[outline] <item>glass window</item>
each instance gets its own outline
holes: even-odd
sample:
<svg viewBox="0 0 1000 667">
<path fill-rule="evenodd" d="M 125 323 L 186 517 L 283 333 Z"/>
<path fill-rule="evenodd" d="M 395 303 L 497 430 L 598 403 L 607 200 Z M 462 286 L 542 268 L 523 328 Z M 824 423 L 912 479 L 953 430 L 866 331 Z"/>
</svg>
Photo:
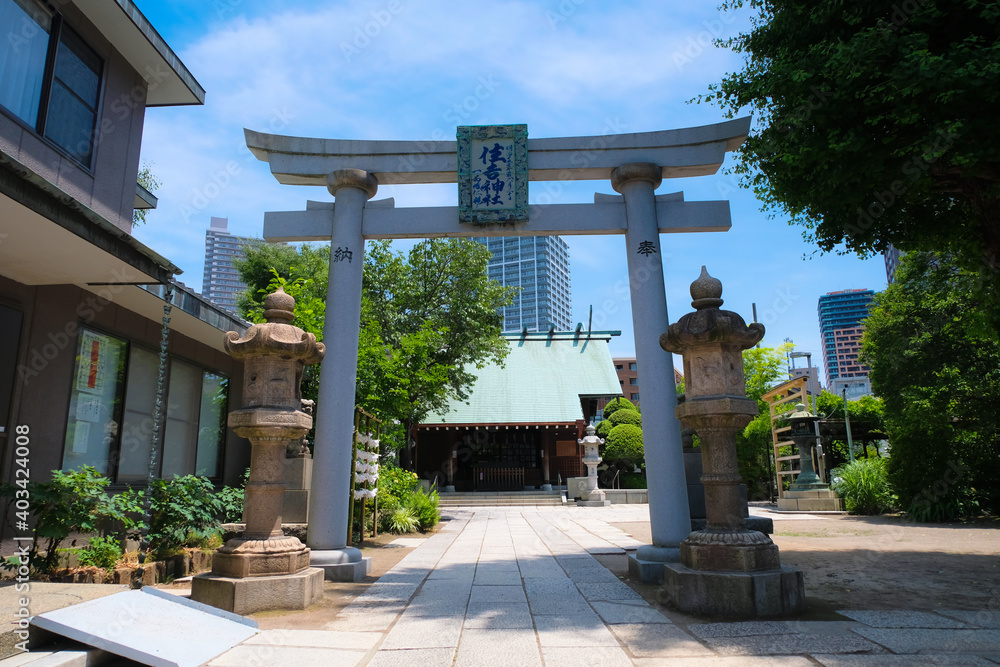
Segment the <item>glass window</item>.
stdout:
<svg viewBox="0 0 1000 667">
<path fill-rule="evenodd" d="M 175 475 L 186 475 L 195 469 L 200 407 L 201 370 L 194 366 L 177 360 L 171 360 L 169 376 L 169 389 L 166 421 L 164 431 L 163 462 L 161 469 L 161 478 L 170 479 Z"/>
<path fill-rule="evenodd" d="M 633 363 L 629 363 L 629 370 L 631 371 L 635 371 L 637 370 L 637 366 L 635 362 L 631 362 Z"/>
<path fill-rule="evenodd" d="M 136 481 L 145 480 L 148 473 L 149 457 L 154 421 L 153 417 L 158 369 L 158 354 L 133 346 L 129 359 L 123 425 L 117 477 L 117 481 Z"/>
<path fill-rule="evenodd" d="M 227 377 L 204 371 L 202 381 L 195 474 L 216 478 L 220 473 L 219 468 L 225 435 L 228 410 L 228 391 L 229 381 Z"/>
<path fill-rule="evenodd" d="M 636 378 L 632 377 L 634 378 L 629 378 L 629 382 L 630 386 L 637 386 L 638 383 Z"/>
<path fill-rule="evenodd" d="M 4 26 L 5 39 L 0 40 L 0 103 L 23 121 L 33 126 L 37 121 L 44 80 L 51 26 L 51 17 L 31 0 L 0 0 L 0 26 Z"/>
<path fill-rule="evenodd" d="M 127 346 L 125 341 L 82 328 L 79 339 L 68 415 L 62 469 L 68 470 L 89 464 L 103 474 L 108 474 L 114 445 L 117 441 L 121 416 Z"/>
<path fill-rule="evenodd" d="M 0 26 L 15 26 L 0 43 L 0 103 L 80 162 L 88 166 L 91 161 L 99 100 L 103 60 L 58 15 L 53 17 L 32 0 L 0 0 Z M 47 60 L 54 49 L 54 57 L 51 67 L 51 74 L 47 75 Z M 42 109 L 42 99 L 48 100 Z"/>
</svg>

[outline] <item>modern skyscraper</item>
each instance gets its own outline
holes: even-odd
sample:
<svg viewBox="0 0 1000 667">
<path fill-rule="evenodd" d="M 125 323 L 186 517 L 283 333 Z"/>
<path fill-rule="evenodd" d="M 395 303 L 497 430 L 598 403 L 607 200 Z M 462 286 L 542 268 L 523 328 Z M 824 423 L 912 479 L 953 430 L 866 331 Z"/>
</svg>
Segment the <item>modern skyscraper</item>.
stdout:
<svg viewBox="0 0 1000 667">
<path fill-rule="evenodd" d="M 243 247 L 246 243 L 252 242 L 256 239 L 231 235 L 228 231 L 228 218 L 212 217 L 209 228 L 206 233 L 204 271 L 202 287 L 203 295 L 219 306 L 231 312 L 236 313 L 236 299 L 246 288 L 233 265 L 233 260 L 244 256 Z"/>
<path fill-rule="evenodd" d="M 512 305 L 504 309 L 504 331 L 546 331 L 551 327 L 561 331 L 572 330 L 572 314 L 570 268 L 568 246 L 560 236 L 548 237 L 494 237 L 473 239 L 489 248 L 492 254 L 489 264 L 489 276 L 505 286 L 522 288 Z"/>
<path fill-rule="evenodd" d="M 885 262 L 887 278 L 887 283 L 891 285 L 894 281 L 895 273 L 899 265 L 901 253 L 895 246 L 891 245 L 883 254 Z"/>
<path fill-rule="evenodd" d="M 861 364 L 858 358 L 861 338 L 864 329 L 863 320 L 867 317 L 874 293 L 871 289 L 856 289 L 833 292 L 820 296 L 818 306 L 819 319 L 824 348 L 824 360 L 828 388 L 834 387 L 835 381 L 852 378 L 867 379 L 870 368 Z"/>
</svg>

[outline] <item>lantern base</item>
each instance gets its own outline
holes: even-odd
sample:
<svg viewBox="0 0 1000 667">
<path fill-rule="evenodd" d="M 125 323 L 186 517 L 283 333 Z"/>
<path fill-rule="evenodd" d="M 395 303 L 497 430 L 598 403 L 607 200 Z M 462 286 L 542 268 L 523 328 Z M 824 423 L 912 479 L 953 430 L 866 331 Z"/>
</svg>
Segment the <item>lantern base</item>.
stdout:
<svg viewBox="0 0 1000 667">
<path fill-rule="evenodd" d="M 323 600 L 323 570 L 316 568 L 308 568 L 295 574 L 287 575 L 236 578 L 209 574 L 196 575 L 192 580 L 191 599 L 227 611 L 242 615 L 246 615 L 267 610 L 303 610 Z"/>
<path fill-rule="evenodd" d="M 681 563 L 692 570 L 703 571 L 752 572 L 780 569 L 779 549 L 764 533 L 744 529 L 728 531 L 720 531 L 708 529 L 691 533 L 680 545 Z"/>
<path fill-rule="evenodd" d="M 687 613 L 736 619 L 791 614 L 801 612 L 805 606 L 804 579 L 801 571 L 785 567 L 757 572 L 714 572 L 693 570 L 679 563 L 668 563 L 663 566 L 664 585 L 663 589 L 669 602 L 680 611 Z"/>
</svg>

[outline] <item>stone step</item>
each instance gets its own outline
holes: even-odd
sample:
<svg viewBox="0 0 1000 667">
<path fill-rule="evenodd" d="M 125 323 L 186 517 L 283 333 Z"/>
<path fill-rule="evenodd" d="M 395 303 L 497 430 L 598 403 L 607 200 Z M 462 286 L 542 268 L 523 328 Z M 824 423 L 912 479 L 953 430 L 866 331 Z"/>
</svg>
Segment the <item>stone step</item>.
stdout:
<svg viewBox="0 0 1000 667">
<path fill-rule="evenodd" d="M 443 493 L 439 495 L 441 507 L 482 506 L 526 506 L 549 505 L 556 506 L 562 504 L 561 497 L 557 492 L 537 491 L 526 491 L 524 492 L 461 492 Z"/>
</svg>

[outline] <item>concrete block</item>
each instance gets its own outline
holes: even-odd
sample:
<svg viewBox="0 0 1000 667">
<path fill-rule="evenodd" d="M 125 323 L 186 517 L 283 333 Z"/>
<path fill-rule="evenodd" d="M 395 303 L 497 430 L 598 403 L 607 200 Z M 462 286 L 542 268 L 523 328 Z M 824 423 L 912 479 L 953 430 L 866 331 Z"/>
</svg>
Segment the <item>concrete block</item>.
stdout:
<svg viewBox="0 0 1000 667">
<path fill-rule="evenodd" d="M 239 578 L 224 577 L 213 574 L 198 575 L 192 579 L 191 599 L 221 609 L 242 615 L 247 615 L 260 611 L 280 609 L 291 610 L 305 609 L 323 599 L 323 569 L 309 568 L 300 573 L 287 575 Z"/>
<path fill-rule="evenodd" d="M 844 505 L 842 499 L 834 497 L 821 498 L 817 497 L 807 498 L 786 498 L 778 499 L 777 503 L 779 511 L 844 511 Z"/>
<path fill-rule="evenodd" d="M 136 591 L 127 591 L 37 615 L 31 620 L 34 626 L 143 664 L 161 666 L 198 665 L 203 664 L 257 633 L 257 622 L 152 588 Z"/>
<path fill-rule="evenodd" d="M 371 567 L 371 557 L 364 557 L 360 561 L 334 564 L 325 564 L 316 566 L 325 572 L 325 579 L 329 581 L 350 582 L 358 582 L 369 574 Z"/>
</svg>

